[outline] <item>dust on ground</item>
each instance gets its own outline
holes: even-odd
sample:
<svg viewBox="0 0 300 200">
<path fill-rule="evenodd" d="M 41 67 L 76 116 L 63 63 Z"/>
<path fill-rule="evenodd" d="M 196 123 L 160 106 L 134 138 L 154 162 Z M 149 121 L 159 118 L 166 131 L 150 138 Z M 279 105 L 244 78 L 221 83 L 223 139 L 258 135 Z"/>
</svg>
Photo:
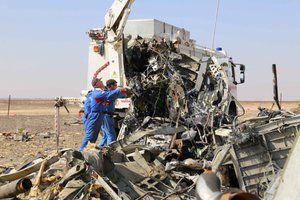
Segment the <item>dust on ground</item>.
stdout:
<svg viewBox="0 0 300 200">
<path fill-rule="evenodd" d="M 53 100 L 12 100 L 11 103 L 9 116 L 7 116 L 8 112 L 8 100 L 0 100 L 0 167 L 17 166 L 29 159 L 33 157 L 39 152 L 46 155 L 56 150 L 56 137 L 54 125 L 54 114 L 55 112 Z M 60 108 L 61 123 L 61 133 L 59 139 L 59 148 L 71 148 L 78 149 L 83 137 L 83 123 L 75 123 L 76 122 L 80 121 L 78 114 L 79 109 L 80 109 L 78 105 L 67 105 L 70 112 L 69 115 L 64 108 Z M 256 116 L 258 112 L 257 107 L 272 108 L 273 102 L 257 102 L 245 101 L 241 103 L 246 112 L 243 118 L 246 118 Z M 292 101 L 290 102 L 283 102 L 282 107 L 287 110 L 291 110 L 300 113 L 300 102 Z M 22 133 L 24 136 L 24 132 L 28 132 L 28 138 L 22 138 Z M 274 104 L 273 109 L 277 109 Z M 77 124 L 75 125 L 69 125 L 74 123 Z"/>
<path fill-rule="evenodd" d="M 54 122 L 54 115 L 55 111 L 54 104 L 54 100 L 12 100 L 11 103 L 9 116 L 7 116 L 8 112 L 8 100 L 0 100 L 0 166 L 4 167 L 11 166 L 15 166 L 22 163 L 27 159 L 35 156 L 39 151 L 43 154 L 47 154 L 56 150 L 56 138 Z M 60 123 L 61 127 L 61 133 L 59 139 L 59 147 L 64 148 L 78 148 L 81 142 L 83 135 L 83 127 L 82 123 L 78 116 L 79 106 L 77 105 L 68 105 L 69 113 L 62 107 L 60 109 L 60 115 L 61 119 Z M 22 133 L 27 132 L 29 136 L 28 141 L 24 141 L 26 138 L 22 141 Z M 69 125 L 73 123 L 76 125 Z M 76 122 L 81 122 L 81 123 L 74 123 Z"/>
<path fill-rule="evenodd" d="M 277 110 L 278 109 L 276 104 L 273 103 L 275 102 L 269 101 L 243 101 L 239 102 L 241 103 L 245 110 L 245 115 L 241 117 L 244 119 L 251 117 L 253 117 L 257 115 L 259 111 L 258 109 L 259 107 L 273 110 Z M 286 101 L 279 103 L 281 104 L 281 108 L 285 110 L 291 111 L 297 114 L 300 114 L 300 101 Z"/>
</svg>

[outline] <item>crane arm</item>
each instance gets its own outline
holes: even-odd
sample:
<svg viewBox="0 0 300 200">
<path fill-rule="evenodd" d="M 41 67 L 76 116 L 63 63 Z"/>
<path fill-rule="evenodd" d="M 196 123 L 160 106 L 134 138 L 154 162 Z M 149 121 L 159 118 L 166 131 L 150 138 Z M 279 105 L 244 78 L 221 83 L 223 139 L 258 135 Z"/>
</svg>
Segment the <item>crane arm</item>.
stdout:
<svg viewBox="0 0 300 200">
<path fill-rule="evenodd" d="M 108 42 L 112 43 L 120 39 L 120 38 L 122 34 L 129 15 L 130 13 L 130 8 L 134 1 L 135 0 L 115 0 L 111 7 L 105 16 L 105 27 L 104 29 L 107 34 L 108 38 Z"/>
</svg>

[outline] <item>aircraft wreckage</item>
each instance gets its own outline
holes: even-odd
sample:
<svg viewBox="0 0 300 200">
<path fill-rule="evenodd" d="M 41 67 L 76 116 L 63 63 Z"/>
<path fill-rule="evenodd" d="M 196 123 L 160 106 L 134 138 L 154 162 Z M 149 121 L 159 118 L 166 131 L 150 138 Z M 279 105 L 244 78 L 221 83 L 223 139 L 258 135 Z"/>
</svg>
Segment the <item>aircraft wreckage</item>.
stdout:
<svg viewBox="0 0 300 200">
<path fill-rule="evenodd" d="M 257 116 L 249 119 L 239 120 L 245 111 L 235 97 L 234 91 L 238 83 L 243 83 L 245 66 L 236 64 L 225 53 L 203 48 L 196 49 L 193 42 L 178 34 L 172 40 L 162 36 L 144 37 L 139 35 L 120 38 L 117 34 L 114 40 L 110 40 L 109 32 L 121 26 L 110 26 L 106 23 L 106 30 L 90 30 L 89 35 L 93 43 L 99 45 L 99 56 L 104 56 L 110 48 L 106 46 L 114 43 L 115 48 L 121 48 L 124 52 L 122 56 L 125 77 L 131 92 L 131 103 L 122 122 L 117 141 L 101 149 L 93 148 L 80 152 L 74 149 L 60 149 L 57 154 L 46 157 L 40 156 L 20 166 L 14 170 L 0 175 L 0 199 L 41 199 L 45 200 L 60 199 L 74 200 L 79 199 L 197 199 L 206 200 L 229 199 L 278 199 L 277 192 L 286 186 L 280 181 L 288 176 L 283 167 L 291 165 L 287 160 L 292 157 L 291 148 L 300 146 L 298 136 L 300 125 L 300 116 L 280 108 L 277 100 L 279 110 L 271 110 L 260 108 Z M 234 69 L 239 67 L 240 73 L 239 82 Z M 124 19 L 114 18 L 119 23 L 125 22 L 128 16 Z"/>
<path fill-rule="evenodd" d="M 107 147 L 82 152 L 72 149 L 61 149 L 57 155 L 37 158 L 21 166 L 13 172 L 0 175 L 0 199 L 10 198 L 31 199 L 205 199 L 257 199 L 261 198 L 272 199 L 278 186 L 278 180 L 283 176 L 283 168 L 300 128 L 300 116 L 284 110 L 276 110 L 260 109 L 257 117 L 245 120 L 241 122 L 238 115 L 230 114 L 229 109 L 232 96 L 227 92 L 226 67 L 213 68 L 218 65 L 217 59 L 208 56 L 207 61 L 197 61 L 187 55 L 177 52 L 173 42 L 155 38 L 148 40 L 139 37 L 134 39 L 133 44 L 126 49 L 127 66 L 126 73 L 132 93 L 132 103 L 124 119 L 119 135 L 118 140 Z M 200 71 L 202 81 L 197 83 Z M 219 79 L 212 74 L 221 74 Z"/>
</svg>

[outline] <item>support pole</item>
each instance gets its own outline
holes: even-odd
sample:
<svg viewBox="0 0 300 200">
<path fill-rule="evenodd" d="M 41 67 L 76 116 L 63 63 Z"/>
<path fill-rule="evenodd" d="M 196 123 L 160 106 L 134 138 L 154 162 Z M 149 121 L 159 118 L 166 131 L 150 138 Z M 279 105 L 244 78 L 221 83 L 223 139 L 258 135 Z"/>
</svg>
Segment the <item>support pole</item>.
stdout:
<svg viewBox="0 0 300 200">
<path fill-rule="evenodd" d="M 60 108 L 57 106 L 55 106 L 55 125 L 54 123 L 56 135 L 56 144 L 57 152 L 59 152 L 59 143 L 60 127 L 60 112 L 59 114 Z"/>
<path fill-rule="evenodd" d="M 11 99 L 11 95 L 9 95 L 8 104 L 8 111 L 7 116 L 9 116 L 10 112 L 10 105 Z"/>
<path fill-rule="evenodd" d="M 273 79 L 273 88 L 274 100 L 279 110 L 281 110 L 281 106 L 279 102 L 278 93 L 278 88 L 277 79 L 277 75 L 276 64 L 274 64 L 272 65 Z"/>
</svg>

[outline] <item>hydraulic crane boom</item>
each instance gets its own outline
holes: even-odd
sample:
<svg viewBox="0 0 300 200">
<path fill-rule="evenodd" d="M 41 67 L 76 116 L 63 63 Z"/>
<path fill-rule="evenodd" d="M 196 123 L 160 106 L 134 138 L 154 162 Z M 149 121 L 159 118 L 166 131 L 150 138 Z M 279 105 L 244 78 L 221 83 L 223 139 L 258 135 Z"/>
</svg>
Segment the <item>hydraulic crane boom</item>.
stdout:
<svg viewBox="0 0 300 200">
<path fill-rule="evenodd" d="M 108 42 L 114 42 L 118 41 L 121 37 L 130 12 L 130 8 L 134 0 L 115 0 L 111 7 L 105 16 L 105 27 L 104 31 L 106 32 L 108 38 Z"/>
<path fill-rule="evenodd" d="M 99 74 L 104 82 L 109 79 L 112 78 L 116 80 L 121 87 L 126 85 L 125 78 L 123 66 L 124 66 L 123 55 L 123 33 L 128 17 L 130 13 L 130 8 L 134 0 L 115 0 L 105 16 L 104 27 L 103 29 L 92 29 L 89 31 L 89 35 L 92 40 L 90 44 L 89 65 L 94 67 L 89 68 L 88 74 L 94 74 L 97 69 L 101 66 L 108 62 L 110 63 L 110 66 L 108 67 Z M 87 85 L 88 83 L 88 89 L 91 88 L 90 82 L 91 83 L 92 78 L 89 75 Z"/>
</svg>

